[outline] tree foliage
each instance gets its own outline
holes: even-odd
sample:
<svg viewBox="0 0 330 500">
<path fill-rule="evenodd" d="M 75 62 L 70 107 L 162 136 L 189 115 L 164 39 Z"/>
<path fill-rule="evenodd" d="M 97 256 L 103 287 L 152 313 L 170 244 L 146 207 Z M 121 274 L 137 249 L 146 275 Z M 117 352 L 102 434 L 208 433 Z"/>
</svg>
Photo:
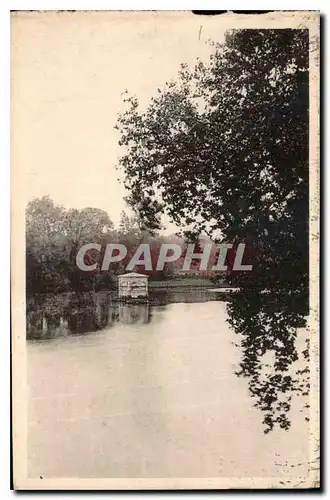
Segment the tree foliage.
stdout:
<svg viewBox="0 0 330 500">
<path fill-rule="evenodd" d="M 230 323 L 241 336 L 243 352 L 240 374 L 249 376 L 251 392 L 256 399 L 256 403 L 265 413 L 266 432 L 276 423 L 286 429 L 290 424 L 288 417 L 292 392 L 298 388 L 296 379 L 289 369 L 298 356 L 295 343 L 298 328 L 304 325 L 308 307 L 308 70 L 308 30 L 281 30 L 236 30 L 228 33 L 224 44 L 216 45 L 207 64 L 199 61 L 192 70 L 182 65 L 176 82 L 167 82 L 163 90 L 158 90 L 146 109 L 141 108 L 137 97 L 126 95 L 127 109 L 119 116 L 117 126 L 124 151 L 119 167 L 124 171 L 129 204 L 136 207 L 152 228 L 160 226 L 161 215 L 165 214 L 177 225 L 189 228 L 192 233 L 205 232 L 215 241 L 241 242 L 253 249 L 253 273 L 232 275 L 232 283 L 241 288 L 228 307 Z M 262 377 L 262 357 L 267 350 L 275 354 L 272 372 Z M 280 393 L 286 397 L 279 400 Z"/>
<path fill-rule="evenodd" d="M 45 196 L 41 198 L 36 198 L 29 203 L 26 210 L 26 255 L 27 293 L 60 292 L 70 290 L 88 290 L 96 287 L 109 286 L 110 275 L 102 275 L 98 273 L 87 273 L 79 270 L 75 261 L 78 250 L 84 243 L 105 243 L 107 238 L 112 234 L 113 225 L 107 213 L 99 209 L 93 208 L 87 208 L 80 210 L 73 209 L 65 210 L 62 206 L 55 205 L 49 197 Z"/>
<path fill-rule="evenodd" d="M 147 272 L 153 279 L 165 279 L 173 275 L 169 264 L 161 271 L 156 270 L 159 253 L 164 238 L 155 235 L 151 237 L 149 232 L 143 229 L 144 223 L 137 215 L 129 216 L 123 211 L 117 229 L 106 212 L 97 208 L 67 209 L 56 205 L 48 196 L 31 200 L 26 208 L 26 288 L 28 294 L 53 292 L 97 290 L 104 289 L 108 290 L 114 288 L 114 279 L 116 275 L 125 272 L 126 267 L 141 242 L 145 241 L 150 244 L 151 252 L 152 270 Z M 107 243 L 118 243 L 124 245 L 127 250 L 127 257 L 119 262 L 111 264 L 110 269 L 102 271 L 102 264 Z M 86 253 L 84 260 L 89 265 L 96 263 L 98 267 L 93 271 L 81 271 L 76 264 L 77 253 L 82 246 L 89 243 L 101 244 L 101 252 L 90 250 Z M 144 267 L 135 266 L 135 271 L 145 272 Z"/>
</svg>

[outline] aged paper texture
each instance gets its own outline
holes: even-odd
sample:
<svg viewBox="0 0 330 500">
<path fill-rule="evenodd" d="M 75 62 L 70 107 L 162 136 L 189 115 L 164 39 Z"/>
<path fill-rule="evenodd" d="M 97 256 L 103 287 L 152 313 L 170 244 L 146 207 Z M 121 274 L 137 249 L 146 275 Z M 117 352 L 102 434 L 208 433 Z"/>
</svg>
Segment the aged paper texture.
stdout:
<svg viewBox="0 0 330 500">
<path fill-rule="evenodd" d="M 20 11 L 11 15 L 12 322 L 14 487 L 20 490 L 44 490 L 319 488 L 319 140 L 319 12 L 274 12 L 269 14 L 200 16 L 187 12 Z"/>
</svg>

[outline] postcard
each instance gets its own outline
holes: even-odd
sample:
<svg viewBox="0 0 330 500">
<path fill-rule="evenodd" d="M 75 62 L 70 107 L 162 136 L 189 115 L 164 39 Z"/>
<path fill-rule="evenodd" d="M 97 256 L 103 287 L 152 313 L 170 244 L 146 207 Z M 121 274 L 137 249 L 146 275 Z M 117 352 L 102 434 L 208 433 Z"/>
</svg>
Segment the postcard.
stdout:
<svg viewBox="0 0 330 500">
<path fill-rule="evenodd" d="M 185 11 L 18 11 L 11 13 L 12 331 L 13 477 L 16 490 L 104 490 L 297 489 L 320 488 L 319 355 L 319 12 L 226 13 L 215 15 Z"/>
</svg>

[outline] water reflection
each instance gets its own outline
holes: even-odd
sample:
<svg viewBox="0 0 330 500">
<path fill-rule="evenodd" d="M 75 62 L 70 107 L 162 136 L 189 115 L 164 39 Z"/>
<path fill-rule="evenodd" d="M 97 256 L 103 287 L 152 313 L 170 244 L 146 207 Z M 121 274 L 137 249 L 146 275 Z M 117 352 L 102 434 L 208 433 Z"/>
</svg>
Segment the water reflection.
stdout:
<svg viewBox="0 0 330 500">
<path fill-rule="evenodd" d="M 99 330 L 107 326 L 109 319 L 109 300 L 102 295 L 98 295 L 90 293 L 88 294 L 78 294 L 72 295 L 64 306 L 63 310 L 63 314 L 71 333 L 84 333 Z"/>
<path fill-rule="evenodd" d="M 146 324 L 150 322 L 151 316 L 149 309 L 149 304 L 129 304 L 119 303 L 118 306 L 119 315 L 118 316 L 119 321 L 124 324 Z"/>
<path fill-rule="evenodd" d="M 308 353 L 308 338 L 297 348 L 297 328 L 303 324 L 297 323 L 297 316 L 287 314 L 284 318 L 276 308 L 279 301 L 269 303 L 269 299 L 259 294 L 252 298 L 241 293 L 232 297 L 228 310 L 230 323 L 235 331 L 241 334 L 236 344 L 241 360 L 233 369 L 237 375 L 248 378 L 249 391 L 256 405 L 262 412 L 265 433 L 271 431 L 275 425 L 287 430 L 291 427 L 289 415 L 293 395 L 297 394 L 305 399 L 301 403 L 308 421 L 309 364 Z M 81 335 L 120 325 L 135 325 L 139 328 L 154 322 L 160 324 L 168 320 L 171 315 L 168 304 L 177 303 L 195 303 L 213 300 L 222 300 L 220 296 L 203 289 L 186 290 L 164 289 L 155 289 L 151 291 L 149 303 L 139 304 L 130 304 L 118 302 L 110 292 L 48 295 L 35 296 L 27 300 L 27 338 L 35 341 L 44 340 L 73 335 Z M 139 364 L 141 378 L 145 368 L 154 365 L 152 378 L 156 378 L 157 366 L 153 359 L 144 359 L 149 353 L 140 351 L 136 359 L 126 360 L 127 372 L 128 377 L 131 365 Z M 141 401 L 133 400 L 139 406 L 142 400 L 144 405 L 148 404 L 142 397 Z M 266 308 L 270 310 L 271 314 L 264 315 Z M 171 327 L 175 330 L 177 326 L 175 321 Z M 221 335 L 221 326 L 213 325 L 218 329 Z M 150 336 L 149 342 L 158 341 Z M 153 313 L 157 308 L 157 314 L 155 319 Z M 132 371 L 132 377 L 136 376 Z"/>
<path fill-rule="evenodd" d="M 28 298 L 27 303 L 27 339 L 42 340 L 73 334 L 82 334 L 100 330 L 118 323 L 134 325 L 147 324 L 152 320 L 152 306 L 161 306 L 165 308 L 167 304 L 184 302 L 189 303 L 217 300 L 216 296 L 211 294 L 205 289 L 182 290 L 168 289 L 156 289 L 151 291 L 149 303 L 139 304 L 130 304 L 118 302 L 111 292 L 97 292 L 61 294 L 45 294 Z"/>
<path fill-rule="evenodd" d="M 277 426 L 288 431 L 291 424 L 289 414 L 292 404 L 292 399 L 294 394 L 304 399 L 302 406 L 306 421 L 309 421 L 309 405 L 308 400 L 310 385 L 309 372 L 309 341 L 307 329 L 302 330 L 306 325 L 306 309 L 296 307 L 305 301 L 298 301 L 295 296 L 278 288 L 269 293 L 260 293 L 257 289 L 236 293 L 233 297 L 228 308 L 229 322 L 241 339 L 240 345 L 242 353 L 240 365 L 237 375 L 248 378 L 249 390 L 257 406 L 264 414 L 263 422 L 265 426 L 264 432 L 267 433 Z"/>
<path fill-rule="evenodd" d="M 45 295 L 41 297 L 34 297 L 29 299 L 27 305 L 27 339 L 32 340 L 38 340 L 49 339 L 72 334 L 82 334 L 97 331 L 113 325 L 117 323 L 142 325 L 149 323 L 151 319 L 151 311 L 148 303 L 144 304 L 126 304 L 113 301 L 110 293 L 85 293 L 77 294 Z"/>
</svg>

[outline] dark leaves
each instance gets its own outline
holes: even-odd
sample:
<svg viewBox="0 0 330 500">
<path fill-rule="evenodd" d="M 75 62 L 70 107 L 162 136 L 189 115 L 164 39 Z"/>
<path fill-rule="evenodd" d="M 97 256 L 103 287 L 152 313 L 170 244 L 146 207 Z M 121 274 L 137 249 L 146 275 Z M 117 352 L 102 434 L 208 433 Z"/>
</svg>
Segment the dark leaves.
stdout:
<svg viewBox="0 0 330 500">
<path fill-rule="evenodd" d="M 308 308 L 308 30 L 235 30 L 228 34 L 225 45 L 216 45 L 207 65 L 199 62 L 192 71 L 183 64 L 177 82 L 168 83 L 151 101 L 147 110 L 140 110 L 135 97 L 128 100 L 129 108 L 117 120 L 122 142 L 127 147 L 119 163 L 124 172 L 131 203 L 152 227 L 163 212 L 176 223 L 186 227 L 197 221 L 200 228 L 208 226 L 210 236 L 216 240 L 219 230 L 226 241 L 248 242 L 254 248 L 257 258 L 253 272 L 231 277 L 231 282 L 243 291 L 234 297 L 229 307 L 229 319 L 235 331 L 241 335 L 243 352 L 241 374 L 250 377 L 250 392 L 266 415 L 264 421 L 267 431 L 277 425 L 286 430 L 289 426 L 290 397 L 297 385 L 297 379 L 289 374 L 290 366 L 298 359 L 295 343 L 298 328 L 303 327 Z M 262 372 L 262 357 L 268 351 L 274 355 L 271 373 L 264 379 Z M 288 399 L 279 401 L 279 393 Z"/>
</svg>

